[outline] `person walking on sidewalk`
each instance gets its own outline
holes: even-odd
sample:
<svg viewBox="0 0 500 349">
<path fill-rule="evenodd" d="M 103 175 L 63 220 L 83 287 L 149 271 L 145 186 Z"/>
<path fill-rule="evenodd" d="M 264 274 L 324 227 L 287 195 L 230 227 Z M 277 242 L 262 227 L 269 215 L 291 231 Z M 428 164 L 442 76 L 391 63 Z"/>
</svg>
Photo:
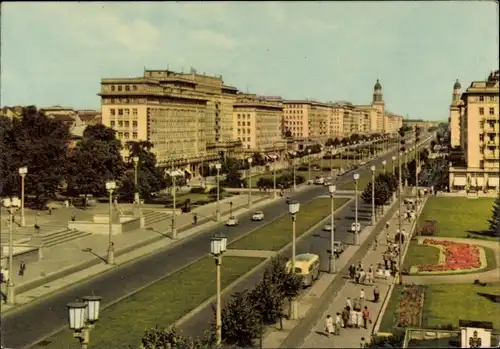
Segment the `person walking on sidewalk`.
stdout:
<svg viewBox="0 0 500 349">
<path fill-rule="evenodd" d="M 335 324 L 335 335 L 340 335 L 340 328 L 343 327 L 341 314 L 338 312 L 336 313 Z"/>
<path fill-rule="evenodd" d="M 364 337 L 361 337 L 360 346 L 360 348 L 367 348 L 368 346 L 366 342 Z"/>
<path fill-rule="evenodd" d="M 7 296 L 5 292 L 4 293 L 5 287 L 6 283 L 7 285 L 7 280 L 5 272 L 7 271 L 4 269 L 3 268 L 0 272 L 0 294 L 1 298 L 5 305 L 7 302 Z"/>
<path fill-rule="evenodd" d="M 368 306 L 365 306 L 362 312 L 363 322 L 363 326 L 366 330 L 367 329 L 367 325 L 372 322 L 371 320 L 370 313 L 367 307 Z"/>
<path fill-rule="evenodd" d="M 377 285 L 375 285 L 373 289 L 373 295 L 375 304 L 376 303 L 378 302 L 380 297 L 380 293 L 379 289 Z"/>
<path fill-rule="evenodd" d="M 328 337 L 330 337 L 331 334 L 335 334 L 334 328 L 333 317 L 332 319 L 331 315 L 327 315 L 325 322 L 325 332 L 326 332 Z"/>
<path fill-rule="evenodd" d="M 346 307 L 352 308 L 353 307 L 352 302 L 350 297 L 347 297 L 346 302 Z"/>
<path fill-rule="evenodd" d="M 365 292 L 363 288 L 361 288 L 360 293 L 360 297 L 359 295 L 360 302 L 363 302 L 365 299 Z"/>
<path fill-rule="evenodd" d="M 19 268 L 18 275 L 22 277 L 22 275 L 23 277 L 26 269 L 26 265 L 24 261 L 21 261 Z"/>
<path fill-rule="evenodd" d="M 349 323 L 350 312 L 350 308 L 349 307 L 345 307 L 342 312 L 342 318 L 343 324 L 342 322 L 343 328 L 347 328 Z"/>
</svg>

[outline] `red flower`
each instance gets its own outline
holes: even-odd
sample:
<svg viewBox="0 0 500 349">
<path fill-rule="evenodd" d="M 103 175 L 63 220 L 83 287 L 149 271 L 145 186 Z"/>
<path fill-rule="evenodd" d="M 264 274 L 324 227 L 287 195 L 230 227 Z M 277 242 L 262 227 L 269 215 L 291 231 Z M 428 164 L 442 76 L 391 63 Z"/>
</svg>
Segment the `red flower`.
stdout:
<svg viewBox="0 0 500 349">
<path fill-rule="evenodd" d="M 465 270 L 477 268 L 481 266 L 479 250 L 477 246 L 463 243 L 457 243 L 445 240 L 425 239 L 423 242 L 424 244 L 441 246 L 444 250 L 445 258 L 445 263 L 438 265 L 426 265 L 418 267 L 420 271 L 446 271 Z"/>
</svg>

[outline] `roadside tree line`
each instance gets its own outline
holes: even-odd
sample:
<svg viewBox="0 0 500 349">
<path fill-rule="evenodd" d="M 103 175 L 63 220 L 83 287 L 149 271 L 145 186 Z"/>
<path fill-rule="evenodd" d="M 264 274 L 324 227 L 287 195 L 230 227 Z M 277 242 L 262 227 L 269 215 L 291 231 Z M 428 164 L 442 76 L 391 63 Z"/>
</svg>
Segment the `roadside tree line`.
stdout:
<svg viewBox="0 0 500 349">
<path fill-rule="evenodd" d="M 233 294 L 222 310 L 222 345 L 229 348 L 246 347 L 255 347 L 256 341 L 263 335 L 264 327 L 279 322 L 290 313 L 290 308 L 286 309 L 291 300 L 299 295 L 302 288 L 302 279 L 299 275 L 288 273 L 286 269 L 286 258 L 278 256 L 273 258 L 267 267 L 261 280 L 253 289 Z M 216 348 L 215 308 L 214 310 L 214 319 L 202 338 L 193 338 L 184 336 L 173 326 L 162 328 L 158 326 L 147 330 L 141 340 L 141 349 L 151 349 L 168 348 L 189 349 Z"/>
</svg>

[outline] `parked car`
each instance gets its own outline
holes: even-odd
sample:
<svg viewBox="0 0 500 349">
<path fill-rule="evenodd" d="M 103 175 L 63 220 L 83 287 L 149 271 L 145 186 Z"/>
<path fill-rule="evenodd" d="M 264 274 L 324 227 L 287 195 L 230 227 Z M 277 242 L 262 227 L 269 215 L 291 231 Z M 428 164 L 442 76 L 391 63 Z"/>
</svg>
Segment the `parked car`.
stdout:
<svg viewBox="0 0 500 349">
<path fill-rule="evenodd" d="M 238 225 L 239 221 L 238 223 L 238 218 L 233 216 L 231 216 L 226 223 L 226 226 L 234 226 Z"/>
<path fill-rule="evenodd" d="M 344 252 L 347 247 L 344 242 L 340 241 L 334 241 L 334 253 L 338 256 L 342 253 Z"/>
<path fill-rule="evenodd" d="M 351 232 L 360 232 L 360 225 L 359 221 L 358 223 L 353 222 L 351 225 Z"/>
<path fill-rule="evenodd" d="M 253 221 L 262 221 L 264 218 L 264 213 L 261 211 L 257 211 L 253 213 L 252 218 Z"/>
<path fill-rule="evenodd" d="M 322 177 L 316 177 L 314 183 L 318 185 L 322 185 L 324 182 L 324 178 Z"/>
</svg>

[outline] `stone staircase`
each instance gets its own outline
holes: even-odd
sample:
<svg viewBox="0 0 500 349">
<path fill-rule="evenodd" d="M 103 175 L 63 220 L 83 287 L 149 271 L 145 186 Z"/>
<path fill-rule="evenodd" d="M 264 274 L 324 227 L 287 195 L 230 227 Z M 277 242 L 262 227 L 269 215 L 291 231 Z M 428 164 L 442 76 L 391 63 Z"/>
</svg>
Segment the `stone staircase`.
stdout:
<svg viewBox="0 0 500 349">
<path fill-rule="evenodd" d="M 143 215 L 145 219 L 145 226 L 149 226 L 153 224 L 164 220 L 171 219 L 171 214 L 168 213 L 164 211 L 144 210 L 143 211 Z"/>
<path fill-rule="evenodd" d="M 13 240 L 14 244 L 38 245 L 43 244 L 44 247 L 50 247 L 86 236 L 91 235 L 91 232 L 84 232 L 70 229 L 65 225 L 60 222 L 55 221 L 40 225 L 40 233 L 38 234 L 33 226 L 21 227 L 14 225 L 13 236 Z M 1 245 L 7 245 L 9 242 L 9 227 L 4 225 L 1 231 L 0 240 Z"/>
</svg>

